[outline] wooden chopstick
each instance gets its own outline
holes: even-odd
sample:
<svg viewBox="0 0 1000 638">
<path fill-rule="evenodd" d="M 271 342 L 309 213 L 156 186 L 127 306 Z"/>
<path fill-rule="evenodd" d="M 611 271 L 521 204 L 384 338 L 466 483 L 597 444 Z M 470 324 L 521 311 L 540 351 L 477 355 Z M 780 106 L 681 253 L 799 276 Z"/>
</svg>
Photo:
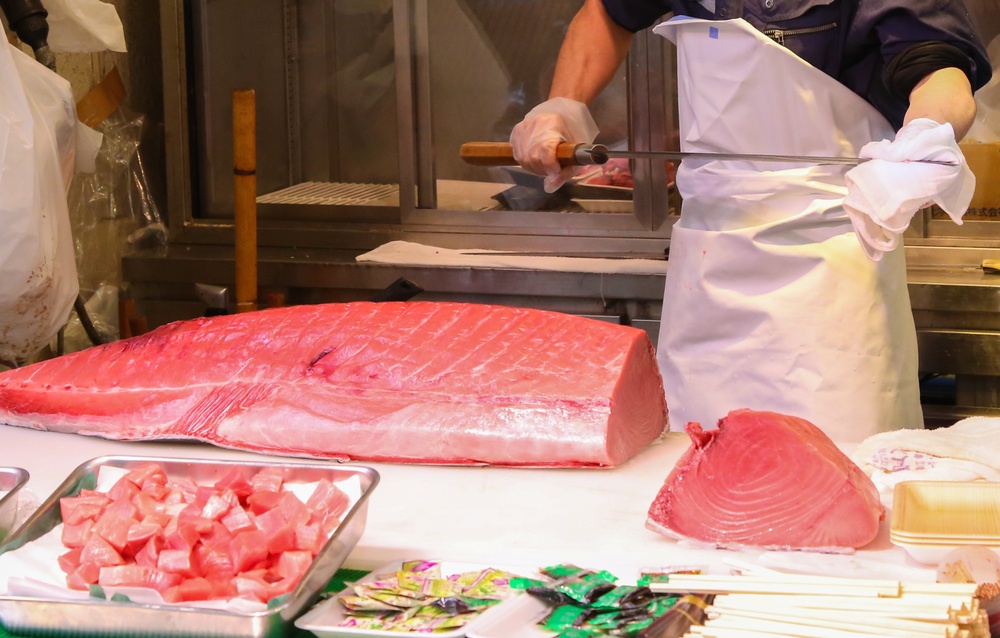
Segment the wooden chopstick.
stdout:
<svg viewBox="0 0 1000 638">
<path fill-rule="evenodd" d="M 778 577 L 769 576 L 727 576 L 678 574 L 668 576 L 665 582 L 650 583 L 649 587 L 655 593 L 672 593 L 689 592 L 709 594 L 714 593 L 805 594 L 821 594 L 851 596 L 883 596 L 896 597 L 901 594 L 901 584 L 897 581 L 884 581 L 811 576 L 782 575 Z"/>
<path fill-rule="evenodd" d="M 808 613 L 823 611 L 831 613 L 853 613 L 864 614 L 873 613 L 885 617 L 935 622 L 952 622 L 952 610 L 960 609 L 963 604 L 968 604 L 969 600 L 949 599 L 931 602 L 925 601 L 911 602 L 905 598 L 885 598 L 871 599 L 851 597 L 802 595 L 776 596 L 745 594 L 734 594 L 730 595 L 717 595 L 713 602 L 713 606 L 720 609 L 784 609 L 800 611 Z"/>
<path fill-rule="evenodd" d="M 686 636 L 690 638 L 751 638 L 758 636 L 793 636 L 803 638 L 860 638 L 870 636 L 885 638 L 989 638 L 988 621 L 975 596 L 977 585 L 973 583 L 918 583 L 775 573 L 736 576 L 693 574 L 668 575 L 666 582 L 649 584 L 654 592 L 715 594 L 704 625 L 692 627 Z"/>
<path fill-rule="evenodd" d="M 819 610 L 795 610 L 786 608 L 775 611 L 762 611 L 746 609 L 719 607 L 713 605 L 706 610 L 711 621 L 717 618 L 737 618 L 794 624 L 802 624 L 813 627 L 855 632 L 866 632 L 875 626 L 884 636 L 897 635 L 903 638 L 917 638 L 923 635 L 940 637 L 944 635 L 947 628 L 958 629 L 957 623 L 949 623 L 946 616 L 943 621 L 925 622 L 917 620 L 906 620 L 882 617 L 876 612 L 850 612 L 843 610 L 824 613 Z"/>
</svg>

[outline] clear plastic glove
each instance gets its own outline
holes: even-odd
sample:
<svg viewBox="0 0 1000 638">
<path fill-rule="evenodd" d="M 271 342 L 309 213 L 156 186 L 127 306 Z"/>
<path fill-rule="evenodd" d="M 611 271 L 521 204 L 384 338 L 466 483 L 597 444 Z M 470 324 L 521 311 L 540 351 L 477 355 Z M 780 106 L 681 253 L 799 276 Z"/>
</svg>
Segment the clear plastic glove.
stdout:
<svg viewBox="0 0 1000 638">
<path fill-rule="evenodd" d="M 975 178 L 957 144 L 952 126 L 948 123 L 940 124 L 925 117 L 911 121 L 902 127 L 894 139 L 872 142 L 862 147 L 859 157 L 871 159 L 846 172 L 847 193 L 844 206 L 864 250 L 871 259 L 879 261 L 884 253 L 895 249 L 914 214 L 921 208 L 935 202 L 956 224 L 960 224 L 975 191 Z M 954 166 L 926 163 L 917 160 L 933 160 L 951 162 Z"/>
<path fill-rule="evenodd" d="M 562 167 L 556 157 L 556 150 L 560 142 L 592 143 L 599 130 L 586 105 L 580 102 L 566 98 L 553 98 L 534 107 L 512 130 L 510 140 L 515 160 L 524 168 L 533 173 L 544 176 L 544 190 L 549 193 L 555 192 L 581 168 L 576 166 Z"/>
</svg>

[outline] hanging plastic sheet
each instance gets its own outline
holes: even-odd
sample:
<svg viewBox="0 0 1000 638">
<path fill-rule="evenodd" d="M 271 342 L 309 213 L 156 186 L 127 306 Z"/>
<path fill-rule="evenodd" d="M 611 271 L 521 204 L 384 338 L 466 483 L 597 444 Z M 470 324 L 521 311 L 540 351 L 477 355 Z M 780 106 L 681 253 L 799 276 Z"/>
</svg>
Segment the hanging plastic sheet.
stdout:
<svg viewBox="0 0 1000 638">
<path fill-rule="evenodd" d="M 0 254 L 0 360 L 10 365 L 26 360 L 47 344 L 65 323 L 78 293 L 77 274 L 65 190 L 80 160 L 91 169 L 99 135 L 78 124 L 72 93 L 68 82 L 12 45 L 4 43 L 0 48 L 0 223 L 4 230 Z"/>
<path fill-rule="evenodd" d="M 87 313 L 104 340 L 113 339 L 124 334 L 118 323 L 118 290 L 122 286 L 121 260 L 130 250 L 162 245 L 166 243 L 167 231 L 150 190 L 140 151 L 145 118 L 129 109 L 125 102 L 126 92 L 117 68 L 113 68 L 101 82 L 77 103 L 79 120 L 103 134 L 103 142 L 97 155 L 94 172 L 76 175 L 69 189 L 69 207 L 79 271 L 78 276 L 82 295 L 86 302 Z M 74 316 L 66 328 L 63 349 L 69 353 L 92 345 L 91 340 Z"/>
</svg>

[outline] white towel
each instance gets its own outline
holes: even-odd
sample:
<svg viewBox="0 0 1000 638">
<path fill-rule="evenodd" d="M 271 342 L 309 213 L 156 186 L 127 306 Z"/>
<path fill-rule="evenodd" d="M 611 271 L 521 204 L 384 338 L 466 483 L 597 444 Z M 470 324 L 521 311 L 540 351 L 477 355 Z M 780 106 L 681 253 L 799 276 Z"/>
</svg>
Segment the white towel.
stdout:
<svg viewBox="0 0 1000 638">
<path fill-rule="evenodd" d="M 873 260 L 879 260 L 884 252 L 894 250 L 916 211 L 930 203 L 939 205 L 959 225 L 975 191 L 975 176 L 969 168 L 955 138 L 951 124 L 940 124 L 925 117 L 911 121 L 899 130 L 894 140 L 884 140 L 867 143 L 858 156 L 871 159 L 846 172 L 847 192 L 844 206 L 865 252 Z M 953 166 L 926 163 L 918 160 L 931 160 L 951 162 Z"/>
<path fill-rule="evenodd" d="M 884 505 L 891 507 L 892 491 L 897 483 L 907 480 L 967 481 L 974 480 L 1000 481 L 1000 417 L 970 417 L 948 427 L 927 430 L 905 429 L 879 433 L 865 439 L 850 456 L 872 479 L 878 488 Z"/>
</svg>

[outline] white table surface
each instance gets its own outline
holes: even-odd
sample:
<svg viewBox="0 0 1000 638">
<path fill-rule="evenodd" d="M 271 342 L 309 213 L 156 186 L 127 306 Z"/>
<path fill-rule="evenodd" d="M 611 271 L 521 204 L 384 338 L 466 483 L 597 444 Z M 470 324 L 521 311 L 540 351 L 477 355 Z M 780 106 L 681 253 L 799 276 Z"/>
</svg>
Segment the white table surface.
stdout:
<svg viewBox="0 0 1000 638">
<path fill-rule="evenodd" d="M 765 554 L 689 547 L 645 529 L 646 511 L 669 472 L 690 441 L 685 434 L 672 433 L 620 467 L 609 469 L 532 469 L 432 466 L 358 462 L 377 471 L 381 480 L 370 496 L 366 528 L 359 542 L 345 562 L 343 567 L 370 570 L 400 559 L 427 558 L 497 566 L 537 567 L 559 563 L 574 563 L 588 568 L 609 570 L 626 582 L 633 582 L 643 568 L 682 565 L 700 566 L 724 573 L 732 562 L 773 567 L 793 561 L 802 571 L 901 580 L 934 580 L 934 568 L 920 565 L 890 543 L 886 522 L 875 542 L 851 555 L 824 555 L 801 552 L 769 552 Z M 21 508 L 30 509 L 48 497 L 74 468 L 91 459 L 107 455 L 273 461 L 281 457 L 256 455 L 197 443 L 122 442 L 0 425 L 0 466 L 24 467 L 31 475 L 21 499 Z"/>
</svg>

